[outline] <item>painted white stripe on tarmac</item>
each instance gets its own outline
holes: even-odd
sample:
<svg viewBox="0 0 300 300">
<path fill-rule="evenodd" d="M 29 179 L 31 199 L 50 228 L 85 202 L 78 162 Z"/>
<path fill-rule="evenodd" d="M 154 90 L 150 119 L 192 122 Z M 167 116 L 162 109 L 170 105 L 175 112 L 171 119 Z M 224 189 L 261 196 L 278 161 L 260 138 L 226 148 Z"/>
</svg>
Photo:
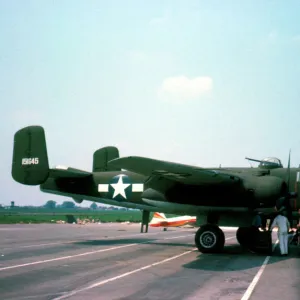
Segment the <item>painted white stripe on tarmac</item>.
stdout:
<svg viewBox="0 0 300 300">
<path fill-rule="evenodd" d="M 29 248 L 45 246 L 54 245 L 67 244 L 76 242 L 80 242 L 81 240 L 77 240 L 72 241 L 60 242 L 47 243 L 39 244 L 27 245 L 12 247 L 8 247 L 2 248 L 0 249 L 1 251 L 4 250 L 9 250 L 23 248 Z"/>
<path fill-rule="evenodd" d="M 87 241 L 89 241 L 85 239 L 82 240 L 64 241 L 59 242 L 47 243 L 28 245 L 27 245 L 12 247 L 8 247 L 0 248 L 0 251 L 6 250 L 10 250 L 22 248 L 30 248 L 46 246 L 53 245 L 60 245 L 78 242 Z M 137 234 L 120 235 L 114 236 L 104 237 L 102 238 L 109 239 L 121 237 L 128 237 L 141 236 L 141 232 Z M 226 232 L 237 229 L 237 227 L 220 227 L 221 229 L 226 231 Z M 169 232 L 157 231 L 159 232 L 148 232 L 147 235 L 155 235 L 163 233 L 171 233 Z M 179 231 L 181 232 L 188 232 L 193 230 L 195 228 L 190 228 L 192 229 L 184 230 Z M 278 229 L 274 228 L 273 230 L 275 231 Z M 120 224 L 116 224 L 114 225 L 118 225 Z M 18 228 L 21 229 L 23 228 Z"/>
<path fill-rule="evenodd" d="M 180 254 L 161 261 L 151 264 L 135 270 L 125 273 L 122 274 L 118 276 L 110 278 L 111 279 L 104 280 L 89 286 L 78 290 L 76 290 L 66 295 L 61 296 L 57 298 L 52 299 L 55 300 L 57 300 L 64 299 L 84 291 L 89 290 L 91 289 L 107 283 L 127 276 L 138 272 L 166 262 L 173 260 L 182 256 L 190 253 L 198 249 L 196 248 L 192 249 L 192 250 L 184 252 Z"/>
<path fill-rule="evenodd" d="M 54 245 L 66 244 L 80 242 L 85 242 L 90 240 L 84 239 L 81 240 L 65 241 L 49 243 L 38 244 L 28 245 L 18 246 L 14 247 L 10 247 L 0 248 L 0 251 L 5 250 L 17 249 L 22 248 L 30 248 L 43 246 Z M 141 233 L 137 233 L 139 234 L 120 235 L 115 236 L 103 237 L 102 238 L 106 240 L 114 238 L 124 237 L 124 238 L 128 237 L 141 236 Z M 149 235 L 155 235 L 163 233 L 166 233 L 164 232 L 159 231 L 157 232 L 147 233 L 147 237 Z M 179 232 L 188 232 L 192 230 L 190 230 L 182 230 Z M 173 232 L 166 232 L 169 233 L 175 233 Z"/>
<path fill-rule="evenodd" d="M 84 291 L 90 290 L 91 289 L 105 284 L 116 280 L 136 273 L 150 268 L 154 266 L 159 265 L 178 258 L 180 257 L 198 250 L 197 248 L 193 248 L 192 250 L 186 251 L 180 254 L 157 262 L 134 270 L 129 272 L 124 273 L 120 275 L 104 280 L 97 282 L 84 288 L 79 289 L 56 298 L 52 299 L 53 300 L 59 300 L 67 298 Z M 224 240 L 227 240 L 235 238 L 234 235 L 233 237 L 229 237 Z"/>
<path fill-rule="evenodd" d="M 268 263 L 271 256 L 267 256 L 259 270 L 253 279 L 251 283 L 245 293 L 241 299 L 242 300 L 248 300 L 251 296 L 258 282 L 264 271 L 264 270 Z M 272 252 L 274 252 L 275 249 L 279 241 L 278 239 L 273 246 Z"/>
<path fill-rule="evenodd" d="M 42 264 L 50 262 L 56 261 L 73 258 L 78 257 L 85 256 L 98 253 L 105 252 L 112 250 L 115 250 L 123 248 L 135 246 L 143 244 L 150 244 L 156 242 L 160 240 L 167 240 L 179 238 L 184 237 L 191 236 L 194 234 L 188 234 L 190 235 L 186 235 L 171 237 L 169 238 L 157 239 L 153 241 L 148 241 L 139 243 L 135 243 L 126 245 L 119 246 L 103 249 L 98 250 L 94 251 L 86 252 L 79 254 L 66 256 L 50 259 L 28 263 L 17 265 L 16 265 L 5 267 L 0 268 L 0 272 L 5 270 L 19 268 L 33 265 Z"/>
</svg>

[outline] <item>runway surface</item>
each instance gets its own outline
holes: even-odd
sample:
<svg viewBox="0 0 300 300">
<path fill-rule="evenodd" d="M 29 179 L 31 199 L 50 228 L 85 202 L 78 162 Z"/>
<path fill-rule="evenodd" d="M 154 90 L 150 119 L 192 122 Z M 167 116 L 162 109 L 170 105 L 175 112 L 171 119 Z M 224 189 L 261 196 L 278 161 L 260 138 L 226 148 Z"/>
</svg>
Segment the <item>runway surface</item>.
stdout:
<svg viewBox="0 0 300 300">
<path fill-rule="evenodd" d="M 125 300 L 146 299 L 174 299 L 235 300 L 300 299 L 300 249 L 290 246 L 290 256 L 283 258 L 279 256 L 279 247 L 275 247 L 274 255 L 267 257 L 242 251 L 235 237 L 235 230 L 225 229 L 226 245 L 224 254 L 202 254 L 195 249 L 194 236 L 196 229 L 172 228 L 165 232 L 160 228 L 150 228 L 148 233 L 139 233 L 140 228 L 139 224 L 94 224 L 84 225 L 56 224 L 0 225 L 0 291 L 1 299 L 48 299 L 102 299 L 106 300 L 119 299 Z M 276 240 L 276 233 L 274 233 L 274 243 Z"/>
</svg>

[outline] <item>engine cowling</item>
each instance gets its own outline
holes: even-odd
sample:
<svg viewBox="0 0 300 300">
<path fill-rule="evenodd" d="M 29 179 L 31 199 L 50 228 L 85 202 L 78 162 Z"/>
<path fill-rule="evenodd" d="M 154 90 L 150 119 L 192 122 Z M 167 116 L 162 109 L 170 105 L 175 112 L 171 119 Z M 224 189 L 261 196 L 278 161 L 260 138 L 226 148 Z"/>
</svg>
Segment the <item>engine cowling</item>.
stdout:
<svg viewBox="0 0 300 300">
<path fill-rule="evenodd" d="M 253 191 L 254 200 L 258 203 L 263 203 L 263 206 L 274 206 L 277 199 L 282 196 L 286 194 L 287 190 L 287 185 L 284 180 L 278 177 L 274 176 L 253 176 L 253 178 L 247 178 L 244 182 L 244 186 L 247 191 Z"/>
<path fill-rule="evenodd" d="M 79 197 L 72 197 L 72 198 L 75 202 L 79 204 L 83 202 L 83 198 Z"/>
</svg>

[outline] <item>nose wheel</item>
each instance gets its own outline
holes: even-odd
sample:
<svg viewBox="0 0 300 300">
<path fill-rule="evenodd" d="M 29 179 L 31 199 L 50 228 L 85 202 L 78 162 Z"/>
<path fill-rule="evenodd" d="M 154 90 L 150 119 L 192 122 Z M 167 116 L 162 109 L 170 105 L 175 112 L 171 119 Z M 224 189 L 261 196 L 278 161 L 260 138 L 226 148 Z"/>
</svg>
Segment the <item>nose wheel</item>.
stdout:
<svg viewBox="0 0 300 300">
<path fill-rule="evenodd" d="M 201 226 L 196 233 L 195 238 L 195 243 L 199 251 L 203 253 L 213 253 L 220 252 L 223 250 L 225 242 L 225 236 L 223 232 L 218 226 L 209 224 L 208 224 Z"/>
</svg>

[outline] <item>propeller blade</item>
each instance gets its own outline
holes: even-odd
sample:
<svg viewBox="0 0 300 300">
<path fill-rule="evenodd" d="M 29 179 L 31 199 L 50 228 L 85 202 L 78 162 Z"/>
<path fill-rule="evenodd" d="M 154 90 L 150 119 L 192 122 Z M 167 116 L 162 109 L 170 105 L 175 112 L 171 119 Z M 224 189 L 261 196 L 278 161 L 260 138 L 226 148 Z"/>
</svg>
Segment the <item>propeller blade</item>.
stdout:
<svg viewBox="0 0 300 300">
<path fill-rule="evenodd" d="M 290 148 L 288 161 L 287 174 L 287 182 L 288 192 L 290 192 L 289 188 L 290 190 L 290 160 L 291 150 Z"/>
</svg>

